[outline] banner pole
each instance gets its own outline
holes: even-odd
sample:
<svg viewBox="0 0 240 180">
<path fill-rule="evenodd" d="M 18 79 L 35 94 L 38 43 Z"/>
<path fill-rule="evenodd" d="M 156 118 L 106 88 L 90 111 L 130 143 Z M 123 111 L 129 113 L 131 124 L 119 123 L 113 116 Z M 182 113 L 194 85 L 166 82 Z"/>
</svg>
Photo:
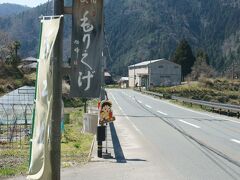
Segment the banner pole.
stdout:
<svg viewBox="0 0 240 180">
<path fill-rule="evenodd" d="M 61 18 L 59 30 L 54 47 L 53 48 L 53 99 L 52 118 L 51 125 L 50 142 L 51 150 L 50 155 L 51 155 L 50 159 L 51 163 L 52 176 L 51 180 L 60 180 L 61 157 L 61 131 L 60 127 L 61 121 L 62 91 L 62 74 L 63 44 L 63 18 Z M 64 0 L 53 0 L 53 15 L 63 15 L 64 13 Z"/>
</svg>

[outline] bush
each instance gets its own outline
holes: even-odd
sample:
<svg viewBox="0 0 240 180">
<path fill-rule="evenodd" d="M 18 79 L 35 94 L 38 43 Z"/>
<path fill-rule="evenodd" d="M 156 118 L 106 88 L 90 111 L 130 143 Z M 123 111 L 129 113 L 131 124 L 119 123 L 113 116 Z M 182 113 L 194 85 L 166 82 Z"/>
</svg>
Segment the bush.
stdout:
<svg viewBox="0 0 240 180">
<path fill-rule="evenodd" d="M 221 96 L 216 99 L 221 103 L 227 103 L 229 100 L 229 98 L 225 96 Z"/>
</svg>

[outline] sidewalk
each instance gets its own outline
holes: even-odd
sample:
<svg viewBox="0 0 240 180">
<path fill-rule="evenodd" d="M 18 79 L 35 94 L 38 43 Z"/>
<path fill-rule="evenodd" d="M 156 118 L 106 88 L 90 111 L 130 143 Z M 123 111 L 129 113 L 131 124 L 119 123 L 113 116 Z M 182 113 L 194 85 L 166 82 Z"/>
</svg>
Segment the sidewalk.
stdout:
<svg viewBox="0 0 240 180">
<path fill-rule="evenodd" d="M 125 116 L 120 115 L 115 117 L 118 119 L 113 123 L 110 124 L 107 129 L 107 152 L 111 154 L 111 156 L 102 156 L 105 158 L 97 158 L 97 143 L 95 140 L 92 153 L 90 162 L 82 166 L 73 167 L 69 168 L 63 168 L 61 171 L 61 179 L 64 180 L 111 180 L 109 179 L 118 180 L 146 180 L 163 178 L 165 177 L 160 176 L 161 172 L 156 168 L 156 164 L 153 162 L 155 157 L 152 157 L 151 153 L 149 153 L 149 148 L 145 148 L 147 144 L 142 136 L 136 131 L 128 120 L 127 121 Z M 23 180 L 27 177 L 17 177 L 8 179 L 9 180 Z M 106 142 L 103 142 L 103 152 L 106 152 Z"/>
</svg>

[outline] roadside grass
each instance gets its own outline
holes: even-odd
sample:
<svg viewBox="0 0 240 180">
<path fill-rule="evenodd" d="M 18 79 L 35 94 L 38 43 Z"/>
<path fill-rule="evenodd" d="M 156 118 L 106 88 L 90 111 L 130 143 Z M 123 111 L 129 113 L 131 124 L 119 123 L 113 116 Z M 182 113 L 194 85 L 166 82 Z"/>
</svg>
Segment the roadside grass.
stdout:
<svg viewBox="0 0 240 180">
<path fill-rule="evenodd" d="M 120 87 L 119 84 L 112 84 L 108 85 L 105 85 L 105 88 L 111 89 L 112 88 L 119 88 Z"/>
<path fill-rule="evenodd" d="M 210 109 L 204 108 L 199 105 L 195 104 L 186 103 L 185 101 L 185 103 L 177 101 L 178 100 L 169 100 L 169 102 L 174 103 L 174 104 L 182 106 L 188 108 L 199 111 L 204 111 L 202 112 L 206 111 L 210 111 Z"/>
<path fill-rule="evenodd" d="M 61 158 L 62 162 L 62 167 L 66 167 L 73 166 L 86 163 L 88 160 L 89 151 L 91 147 L 93 136 L 92 134 L 84 134 L 82 133 L 83 123 L 83 108 L 76 108 L 68 115 L 67 116 L 70 118 L 65 118 L 65 130 L 63 135 L 62 138 L 61 148 L 62 154 Z M 66 109 L 66 115 L 69 110 L 70 112 L 72 108 L 67 108 L 69 109 Z"/>
<path fill-rule="evenodd" d="M 192 82 L 182 85 L 170 87 L 157 87 L 152 89 L 152 91 L 160 93 L 162 93 L 166 96 L 174 95 L 187 98 L 206 101 L 224 103 L 240 105 L 240 97 L 239 93 L 240 89 L 240 81 L 238 80 L 215 79 L 214 79 L 204 79 L 198 82 Z"/>
<path fill-rule="evenodd" d="M 93 138 L 92 134 L 82 134 L 83 120 L 83 108 L 65 108 L 65 124 L 64 126 L 65 130 L 62 136 L 61 145 L 61 167 L 67 167 L 74 166 L 86 163 L 88 161 L 88 157 L 90 150 Z M 22 149 L 17 144 L 12 147 L 3 149 L 2 147 L 0 150 L 0 177 L 6 177 L 16 175 L 26 175 L 27 173 L 29 161 L 29 148 L 28 141 L 26 141 Z"/>
<path fill-rule="evenodd" d="M 28 166 L 29 150 L 29 146 L 27 145 L 22 149 L 18 147 L 17 146 L 11 149 L 1 149 L 0 152 L 0 177 L 4 177 L 9 176 L 26 174 L 27 172 Z"/>
</svg>

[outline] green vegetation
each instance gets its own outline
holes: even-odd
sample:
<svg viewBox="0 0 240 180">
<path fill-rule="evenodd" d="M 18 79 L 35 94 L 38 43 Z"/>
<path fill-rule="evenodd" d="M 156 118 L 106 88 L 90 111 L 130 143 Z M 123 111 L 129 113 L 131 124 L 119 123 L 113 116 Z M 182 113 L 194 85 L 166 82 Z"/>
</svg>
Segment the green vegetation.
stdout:
<svg viewBox="0 0 240 180">
<path fill-rule="evenodd" d="M 119 88 L 119 84 L 111 84 L 109 85 L 105 85 L 105 88 Z"/>
<path fill-rule="evenodd" d="M 240 52 L 240 45 L 239 41 L 240 33 L 240 27 L 239 18 L 240 16 L 239 5 L 233 5 L 233 1 L 211 0 L 160 0 L 143 0 L 139 1 L 135 0 L 119 0 L 117 1 L 105 1 L 105 10 L 106 38 L 109 43 L 109 51 L 112 58 L 108 57 L 108 66 L 114 76 L 114 74 L 122 75 L 127 74 L 127 66 L 131 64 L 145 60 L 163 58 L 168 58 L 173 55 L 174 51 L 182 38 L 186 39 L 191 46 L 194 52 L 200 48 L 204 49 L 209 56 L 210 65 L 221 72 L 228 71 L 232 64 L 239 64 Z M 51 2 L 22 12 L 20 14 L 9 17 L 0 17 L 0 29 L 15 40 L 19 40 L 21 44 L 20 55 L 23 57 L 32 56 L 36 57 L 37 51 L 40 26 L 39 19 L 40 15 L 49 15 L 52 9 Z M 70 57 L 71 25 L 71 18 L 66 17 L 65 22 L 64 57 Z M 72 2 L 68 0 L 64 3 Z"/>
<path fill-rule="evenodd" d="M 61 150 L 62 154 L 61 155 L 61 163 L 62 167 L 66 167 L 80 164 L 88 162 L 88 157 L 93 138 L 93 134 L 84 134 L 81 132 L 83 127 L 82 122 L 83 108 L 66 108 L 65 111 L 65 126 L 64 124 L 65 130 L 62 136 Z M 0 177 L 10 176 L 15 175 L 26 174 L 28 169 L 29 148 L 28 141 L 24 141 L 25 145 L 21 149 L 19 144 L 13 144 L 14 148 L 6 149 L 0 149 Z"/>
<path fill-rule="evenodd" d="M 0 160 L 1 158 L 0 165 L 0 177 L 16 175 L 21 174 L 26 174 L 28 167 L 29 150 L 28 147 L 27 142 L 25 142 L 26 144 L 24 148 L 20 148 L 19 144 L 13 144 L 9 146 L 14 146 L 10 148 L 12 149 L 1 149 L 0 152 Z"/>
<path fill-rule="evenodd" d="M 209 58 L 207 54 L 202 50 L 198 50 L 196 56 L 196 60 L 192 68 L 190 69 L 192 70 L 190 76 L 189 74 L 190 79 L 195 81 L 200 79 L 201 78 L 207 78 L 212 77 L 216 74 L 214 70 L 209 66 Z"/>
<path fill-rule="evenodd" d="M 191 69 L 195 61 L 195 58 L 192 52 L 192 50 L 190 46 L 186 40 L 184 38 L 179 44 L 172 58 L 172 61 L 180 65 L 181 65 L 182 69 L 182 73 L 183 77 L 184 77 L 190 73 L 191 71 Z"/>
<path fill-rule="evenodd" d="M 215 102 L 226 103 L 240 105 L 240 97 L 239 93 L 240 87 L 240 80 L 215 79 L 203 79 L 198 82 L 191 82 L 187 84 L 178 86 L 170 87 L 159 87 L 152 89 L 152 91 L 162 93 L 166 96 L 174 95 L 178 96 L 183 97 L 200 100 Z"/>
<path fill-rule="evenodd" d="M 29 74 L 24 74 L 21 72 L 20 72 L 18 68 L 14 66 L 1 63 L 0 64 L 0 95 L 4 94 L 8 92 L 16 89 L 25 85 L 32 86 L 36 85 L 35 84 L 35 73 Z"/>
<path fill-rule="evenodd" d="M 72 111 L 69 115 L 69 119 L 65 119 L 65 129 L 64 134 L 62 138 L 62 146 L 61 144 L 62 152 L 62 157 L 61 162 L 62 160 L 62 166 L 65 167 L 83 163 L 87 163 L 88 159 L 89 152 L 93 138 L 93 135 L 89 134 L 85 134 L 81 133 L 83 127 L 82 123 L 83 109 L 79 108 L 73 110 L 69 109 L 66 111 Z"/>
</svg>

